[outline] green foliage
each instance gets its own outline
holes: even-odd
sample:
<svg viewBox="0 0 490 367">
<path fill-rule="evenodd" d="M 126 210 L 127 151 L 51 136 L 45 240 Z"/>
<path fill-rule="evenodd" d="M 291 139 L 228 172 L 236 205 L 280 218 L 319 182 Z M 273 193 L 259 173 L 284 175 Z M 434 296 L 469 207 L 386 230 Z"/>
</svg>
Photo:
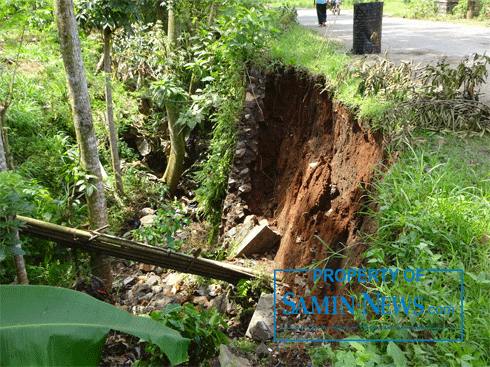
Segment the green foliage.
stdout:
<svg viewBox="0 0 490 367">
<path fill-rule="evenodd" d="M 176 201 L 170 205 L 165 205 L 157 211 L 156 215 L 153 219 L 152 225 L 142 226 L 138 229 L 127 232 L 124 236 L 133 236 L 135 240 L 146 243 L 153 246 L 165 246 L 173 250 L 180 250 L 183 243 L 183 239 L 177 240 L 174 238 L 177 231 L 184 229 L 184 227 L 190 223 L 190 219 L 185 217 L 186 213 L 183 211 L 182 206 L 178 201 Z"/>
<path fill-rule="evenodd" d="M 218 347 L 222 344 L 228 344 L 228 339 L 225 334 L 221 331 L 221 328 L 227 329 L 228 325 L 222 318 L 216 309 L 199 311 L 195 306 L 188 304 L 182 306 L 173 304 L 167 306 L 163 312 L 151 312 L 151 318 L 167 327 L 177 331 L 184 337 L 191 340 L 188 351 L 190 365 L 198 365 L 204 361 L 214 356 Z M 146 366 L 150 365 L 169 366 L 168 362 L 161 350 L 160 347 L 151 342 L 147 346 L 147 350 L 151 355 L 150 360 L 141 362 L 137 366 Z M 147 317 L 147 315 L 141 315 Z"/>
<path fill-rule="evenodd" d="M 412 0 L 409 5 L 407 18 L 425 19 L 437 16 L 438 12 L 438 8 L 434 0 Z"/>
<path fill-rule="evenodd" d="M 250 307 L 250 298 L 257 303 L 262 293 L 272 293 L 271 280 L 269 276 L 264 276 L 262 277 L 258 277 L 254 279 L 249 280 L 243 279 L 237 283 L 236 287 L 232 288 L 230 293 L 229 298 L 244 308 Z"/>
<path fill-rule="evenodd" d="M 180 336 L 177 331 L 148 319 L 136 317 L 111 305 L 79 292 L 67 289 L 43 286 L 9 286 L 1 285 L 0 290 L 0 308 L 7 317 L 2 317 L 0 327 L 0 359 L 2 366 L 34 365 L 39 366 L 98 366 L 108 333 L 112 329 L 122 331 L 157 344 L 173 364 L 178 364 L 187 360 L 187 348 L 189 340 Z"/>
<path fill-rule="evenodd" d="M 373 127 L 382 129 L 387 135 L 392 134 L 395 142 L 405 141 L 411 130 L 416 127 L 441 131 L 462 132 L 466 134 L 472 134 L 490 132 L 490 109 L 485 105 L 478 103 L 478 89 L 488 75 L 487 66 L 490 62 L 490 57 L 475 54 L 472 59 L 464 58 L 454 69 L 443 60 L 434 65 L 430 65 L 420 68 L 416 68 L 410 63 L 403 63 L 398 66 L 381 57 L 377 62 L 368 66 L 363 58 L 356 64 L 347 67 L 339 77 L 341 81 L 354 77 L 358 78 L 357 94 L 364 98 L 369 97 L 376 98 L 378 105 L 385 106 L 378 115 Z"/>
<path fill-rule="evenodd" d="M 51 199 L 46 190 L 38 186 L 37 182 L 24 180 L 21 176 L 10 171 L 1 171 L 0 177 L 0 261 L 4 260 L 9 252 L 12 251 L 16 254 L 24 256 L 25 252 L 12 246 L 22 243 L 15 238 L 15 233 L 22 228 L 24 223 L 15 217 L 16 214 L 25 215 L 30 215 L 38 213 L 47 213 L 49 209 L 54 209 L 50 205 Z"/>
<path fill-rule="evenodd" d="M 132 23 L 138 20 L 140 13 L 140 6 L 144 0 L 75 0 L 74 5 L 75 7 L 76 17 L 82 28 L 89 30 L 94 29 L 102 30 L 108 27 L 113 31 L 118 28 L 124 28 L 129 29 Z"/>
<path fill-rule="evenodd" d="M 4 29 L 12 28 L 20 24 L 24 24 L 31 29 L 44 30 L 48 28 L 52 28 L 54 23 L 53 14 L 53 2 L 45 0 L 6 0 L 2 2 L 2 6 L 0 9 L 0 20 Z"/>
<path fill-rule="evenodd" d="M 249 9 L 239 6 L 227 7 L 220 16 L 218 20 L 219 30 L 221 37 L 219 41 L 221 50 L 223 52 L 230 55 L 229 58 L 246 62 L 251 60 L 255 54 L 265 48 L 272 36 L 279 31 L 273 27 L 273 18 L 271 12 L 264 7 L 259 9 L 253 7 Z"/>
<path fill-rule="evenodd" d="M 28 276 L 31 284 L 43 284 L 63 286 L 70 286 L 75 276 L 75 268 L 72 262 L 67 261 L 69 254 L 67 250 L 47 241 L 22 237 L 22 253 L 10 246 L 20 243 L 15 237 L 15 231 L 24 227 L 23 223 L 16 218 L 15 214 L 25 215 L 43 220 L 58 222 L 62 220 L 64 203 L 59 200 L 53 200 L 47 189 L 34 180 L 27 180 L 18 174 L 14 173 L 10 172 L 0 172 L 0 219 L 0 261 L 4 260 L 0 269 L 0 283 L 11 283 L 15 277 L 15 271 L 12 256 L 12 250 L 18 254 L 25 254 L 24 259 Z"/>
<path fill-rule="evenodd" d="M 228 98 L 221 103 L 211 118 L 215 125 L 212 133 L 212 137 L 208 147 L 208 153 L 206 159 L 198 166 L 199 170 L 196 174 L 196 179 L 201 185 L 197 191 L 203 213 L 210 221 L 214 225 L 214 229 L 211 238 L 215 237 L 221 217 L 221 213 L 222 203 L 226 194 L 228 178 L 234 153 L 236 130 L 235 120 L 243 105 L 244 89 L 241 83 L 241 78 L 239 74 L 229 74 L 225 82 L 228 84 L 226 90 L 232 95 L 236 96 L 236 99 L 232 98 Z"/>
<path fill-rule="evenodd" d="M 237 348 L 247 353 L 251 354 L 255 354 L 256 350 L 258 346 L 257 345 L 254 341 L 250 339 L 245 337 L 240 337 L 242 338 L 234 338 L 231 343 L 233 347 Z"/>
</svg>

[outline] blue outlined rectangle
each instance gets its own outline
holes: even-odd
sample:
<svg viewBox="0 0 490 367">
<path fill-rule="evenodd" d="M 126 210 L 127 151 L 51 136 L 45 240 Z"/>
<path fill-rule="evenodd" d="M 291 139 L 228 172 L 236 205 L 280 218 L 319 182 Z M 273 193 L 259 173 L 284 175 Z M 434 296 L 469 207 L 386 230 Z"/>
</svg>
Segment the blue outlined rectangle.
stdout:
<svg viewBox="0 0 490 367">
<path fill-rule="evenodd" d="M 460 287 L 461 295 L 461 324 L 460 339 L 346 339 L 348 338 L 342 339 L 278 339 L 277 336 L 276 318 L 277 292 L 276 272 L 307 272 L 313 269 L 274 269 L 274 337 L 274 341 L 317 341 L 321 342 L 336 341 L 355 341 L 359 342 L 364 341 L 392 341 L 413 342 L 428 341 L 432 342 L 443 341 L 463 341 L 463 327 L 464 319 L 463 308 L 464 304 L 463 293 L 463 269 L 426 269 L 427 272 L 460 272 L 460 277 L 461 283 Z M 307 328 L 287 328 L 290 329 L 309 329 Z M 425 328 L 428 330 L 433 330 L 437 328 Z M 446 329 L 455 329 L 453 328 L 443 328 Z"/>
</svg>

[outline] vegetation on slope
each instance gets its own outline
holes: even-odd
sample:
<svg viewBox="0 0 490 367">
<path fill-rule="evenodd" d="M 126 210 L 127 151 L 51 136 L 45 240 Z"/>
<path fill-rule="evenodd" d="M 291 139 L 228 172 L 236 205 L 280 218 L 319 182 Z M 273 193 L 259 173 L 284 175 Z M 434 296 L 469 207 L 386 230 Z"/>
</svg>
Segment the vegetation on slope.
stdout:
<svg viewBox="0 0 490 367">
<path fill-rule="evenodd" d="M 485 366 L 490 363 L 490 328 L 488 320 L 490 305 L 485 294 L 489 281 L 488 215 L 490 205 L 488 116 L 485 108 L 471 109 L 474 123 L 466 124 L 468 110 L 460 111 L 462 124 L 455 127 L 455 120 L 429 107 L 432 125 L 422 124 L 424 117 L 402 113 L 412 119 L 401 118 L 393 107 L 413 100 L 413 93 L 425 93 L 426 98 L 440 99 L 441 91 L 434 88 L 434 81 L 450 86 L 451 97 L 466 107 L 467 89 L 459 87 L 457 74 L 439 67 L 441 80 L 428 79 L 425 90 L 411 80 L 411 68 L 399 69 L 393 65 L 380 64 L 371 70 L 386 71 L 382 81 L 376 79 L 337 44 L 295 25 L 280 34 L 272 30 L 274 17 L 281 17 L 274 27 L 290 23 L 292 12 L 286 10 L 268 14 L 242 7 L 236 12 L 224 12 L 211 31 L 188 33 L 187 43 L 201 48 L 181 57 L 180 77 L 189 81 L 194 73 L 202 72 L 202 94 L 193 98 L 179 85 L 160 82 L 160 89 L 151 88 L 151 70 L 156 70 L 163 62 L 162 27 L 146 24 L 134 35 L 119 35 L 120 63 L 128 66 L 115 71 L 119 78 L 113 80 L 116 126 L 121 134 L 136 127 L 140 134 L 159 141 L 167 135 L 160 128 L 166 114 L 157 103 L 149 116 L 140 112 L 141 101 L 149 97 L 158 102 L 158 91 L 172 90 L 186 99 L 193 110 L 182 117 L 187 126 L 197 127 L 194 133 L 199 137 L 211 136 L 207 155 L 191 168 L 200 186 L 198 191 L 205 212 L 214 223 L 218 222 L 234 147 L 234 121 L 243 101 L 243 74 L 250 61 L 268 68 L 275 66 L 300 67 L 325 76 L 325 84 L 318 87 L 333 90 L 336 98 L 356 111 L 359 117 L 397 138 L 400 155 L 395 161 L 371 194 L 372 201 L 380 210 L 372 213 L 379 226 L 365 260 L 374 267 L 451 268 L 464 270 L 464 341 L 443 343 L 404 343 L 394 347 L 392 342 L 343 344 L 336 351 L 326 347 L 310 349 L 312 361 L 319 365 L 329 360 L 342 366 L 353 360 L 359 365 L 402 365 Z M 8 111 L 8 130 L 18 174 L 3 174 L 0 178 L 1 218 L 19 212 L 61 224 L 84 226 L 87 216 L 83 173 L 80 169 L 62 65 L 59 56 L 56 30 L 52 27 L 51 4 L 38 2 L 37 9 L 28 1 L 10 1 L 0 11 L 5 27 L 1 32 L 0 99 L 13 86 L 16 99 Z M 123 206 L 111 201 L 110 216 L 113 231 L 134 229 L 134 215 L 142 206 L 166 199 L 164 185 L 146 180 L 147 168 L 139 170 L 139 152 L 120 139 L 119 147 L 122 158 L 126 161 L 124 184 L 127 188 Z M 76 269 L 75 255 L 49 242 L 23 238 L 30 283 L 69 287 L 78 270 L 88 273 L 88 257 L 82 254 Z M 105 167 L 110 167 L 110 154 L 103 120 L 104 78 L 95 74 L 102 47 L 99 34 L 82 34 L 82 43 L 102 162 Z M 443 288 L 455 287 L 458 279 L 449 278 L 443 283 L 407 286 L 403 293 L 431 297 L 437 302 L 444 296 Z M 7 257 L 0 268 L 1 283 L 10 283 L 15 279 L 11 260 Z M 483 69 L 472 68 L 461 83 L 484 76 Z M 395 338 L 411 336 L 408 331 L 394 331 L 389 336 Z M 377 337 L 377 332 L 365 332 L 364 338 Z M 379 291 L 388 294 L 393 291 L 379 286 Z M 447 325 L 455 325 L 458 321 L 449 317 Z M 375 322 L 392 322 L 388 316 Z M 0 231 L 7 231 L 4 222 L 0 222 Z M 482 65 L 487 66 L 488 58 L 482 58 Z M 448 330 L 443 336 L 454 337 Z M 114 185 L 109 177 L 108 189 Z M 237 33 L 236 24 L 243 26 Z M 418 106 L 407 104 L 406 109 Z"/>
</svg>

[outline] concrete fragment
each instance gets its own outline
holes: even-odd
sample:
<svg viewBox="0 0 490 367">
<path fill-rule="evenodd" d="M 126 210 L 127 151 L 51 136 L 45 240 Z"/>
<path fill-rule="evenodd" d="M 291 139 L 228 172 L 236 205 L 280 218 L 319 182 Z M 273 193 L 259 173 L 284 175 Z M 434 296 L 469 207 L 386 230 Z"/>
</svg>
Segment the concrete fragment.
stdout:
<svg viewBox="0 0 490 367">
<path fill-rule="evenodd" d="M 199 304 L 204 305 L 209 302 L 208 301 L 206 296 L 194 296 L 192 302 L 195 304 Z"/>
<path fill-rule="evenodd" d="M 152 287 L 158 284 L 160 280 L 160 277 L 155 275 L 153 275 L 147 280 L 147 284 L 151 287 Z"/>
<path fill-rule="evenodd" d="M 249 92 L 248 93 L 247 91 L 245 100 L 248 102 L 249 102 L 253 101 L 259 97 L 258 95 L 253 94 Z"/>
<path fill-rule="evenodd" d="M 123 285 L 127 287 L 128 286 L 133 284 L 136 279 L 136 276 L 129 276 L 125 278 L 122 283 L 123 283 Z"/>
<path fill-rule="evenodd" d="M 250 329 L 250 333 L 253 339 L 259 341 L 264 342 L 272 338 L 274 335 L 273 331 L 269 327 L 264 321 L 260 321 L 253 325 Z"/>
<path fill-rule="evenodd" d="M 173 286 L 174 285 L 180 285 L 182 282 L 184 278 L 184 274 L 182 273 L 172 273 L 166 277 L 164 281 L 165 284 Z"/>
<path fill-rule="evenodd" d="M 236 256 L 248 256 L 254 253 L 260 253 L 266 250 L 271 248 L 280 240 L 281 236 L 278 232 L 271 230 L 268 225 L 262 225 L 254 228 L 250 232 L 241 242 L 237 250 Z"/>
<path fill-rule="evenodd" d="M 226 345 L 222 344 L 221 346 L 220 344 L 220 353 L 218 359 L 220 363 L 221 366 L 226 367 L 251 367 L 249 360 L 245 359 L 245 358 L 234 355 L 231 351 Z"/>
<path fill-rule="evenodd" d="M 156 286 L 152 286 L 152 288 L 151 288 L 153 293 L 159 293 L 163 291 L 163 287 L 158 285 L 154 285 Z"/>
<path fill-rule="evenodd" d="M 239 187 L 239 191 L 244 192 L 242 193 L 247 193 L 251 191 L 252 189 L 251 185 L 249 184 L 244 184 Z"/>
<path fill-rule="evenodd" d="M 157 212 L 154 209 L 150 208 L 144 208 L 139 211 L 139 215 L 143 216 L 152 215 L 153 215 Z"/>
<path fill-rule="evenodd" d="M 226 235 L 230 237 L 234 236 L 237 232 L 237 231 L 236 227 L 232 227 L 229 231 L 227 231 Z"/>
<path fill-rule="evenodd" d="M 257 220 L 256 216 L 252 214 L 252 215 L 245 216 L 247 217 L 245 218 L 243 223 L 246 224 L 250 222 L 253 222 L 255 224 Z"/>
<path fill-rule="evenodd" d="M 218 284 L 212 284 L 207 287 L 207 295 L 209 295 L 211 297 L 216 297 L 218 292 L 222 289 L 221 288 Z"/>
<path fill-rule="evenodd" d="M 245 335 L 252 339 L 251 330 L 258 322 L 263 321 L 269 328 L 273 333 L 274 317 L 273 319 L 274 311 L 274 294 L 268 294 L 262 293 L 260 297 L 255 311 L 253 315 Z"/>
<path fill-rule="evenodd" d="M 140 297 L 138 297 L 138 300 L 148 300 L 148 301 L 152 299 L 154 295 L 155 294 L 151 292 L 149 293 L 148 293 Z"/>
<path fill-rule="evenodd" d="M 229 313 L 231 312 L 233 308 L 233 304 L 229 301 L 227 293 L 223 293 L 218 296 L 214 298 L 210 301 L 210 308 L 211 308 L 215 307 L 221 315 L 222 314 Z"/>
<path fill-rule="evenodd" d="M 264 218 L 265 219 L 260 220 L 259 223 L 260 226 L 264 225 L 268 226 L 266 225 L 270 225 L 269 224 L 268 220 Z"/>
</svg>

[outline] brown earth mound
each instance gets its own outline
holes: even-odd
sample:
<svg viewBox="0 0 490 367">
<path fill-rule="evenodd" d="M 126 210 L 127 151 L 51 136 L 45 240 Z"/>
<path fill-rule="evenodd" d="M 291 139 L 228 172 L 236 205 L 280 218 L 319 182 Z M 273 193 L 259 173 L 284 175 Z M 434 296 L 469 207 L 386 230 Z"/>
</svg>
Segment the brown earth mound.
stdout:
<svg viewBox="0 0 490 367">
<path fill-rule="evenodd" d="M 365 220 L 358 212 L 365 201 L 366 190 L 383 158 L 382 134 L 373 133 L 354 118 L 352 113 L 341 105 L 333 101 L 330 94 L 319 89 L 325 81 L 292 70 L 263 77 L 258 76 L 252 80 L 263 81 L 262 85 L 249 86 L 250 92 L 244 115 L 239 125 L 239 159 L 235 159 L 235 166 L 230 179 L 230 193 L 226 200 L 224 232 L 247 214 L 251 214 L 268 219 L 272 228 L 281 233 L 282 237 L 275 259 L 275 269 L 302 269 L 328 258 L 326 267 L 334 270 L 345 267 L 361 267 L 362 257 L 365 247 L 359 240 L 359 232 Z M 312 295 L 325 296 L 344 295 L 347 290 L 336 283 L 319 286 Z M 322 324 L 335 322 L 332 315 L 322 315 Z M 304 294 L 305 287 L 296 282 L 294 287 L 297 294 Z M 305 279 L 306 286 L 312 289 L 313 279 Z M 228 215 L 238 207 L 240 212 L 238 216 Z M 248 154 L 242 150 L 250 146 Z M 317 268 L 324 267 L 322 262 Z M 245 178 L 245 184 L 239 180 Z"/>
</svg>

